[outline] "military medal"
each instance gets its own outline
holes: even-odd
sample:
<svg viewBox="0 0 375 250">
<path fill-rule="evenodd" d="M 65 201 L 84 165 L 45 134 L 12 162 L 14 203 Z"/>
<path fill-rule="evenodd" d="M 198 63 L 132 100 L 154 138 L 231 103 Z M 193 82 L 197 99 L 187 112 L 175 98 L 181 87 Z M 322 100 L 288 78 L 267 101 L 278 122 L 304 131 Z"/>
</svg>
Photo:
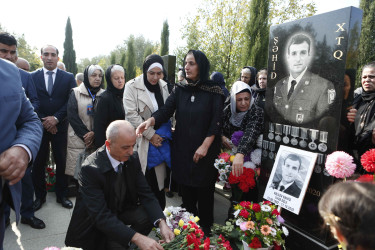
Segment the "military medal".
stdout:
<svg viewBox="0 0 375 250">
<path fill-rule="evenodd" d="M 270 159 L 274 159 L 274 152 L 273 152 L 275 149 L 275 144 L 276 146 L 275 142 L 270 142 L 269 146 L 270 152 L 269 153 L 269 157 Z"/>
<path fill-rule="evenodd" d="M 262 154 L 265 159 L 268 155 L 267 148 L 268 150 L 269 141 L 263 140 L 262 144 L 263 150 Z"/>
<path fill-rule="evenodd" d="M 299 143 L 300 147 L 305 148 L 307 146 L 307 142 L 304 140 L 307 139 L 307 133 L 308 129 L 306 128 L 300 128 L 301 132 L 301 136 L 300 136 L 302 140 Z"/>
<path fill-rule="evenodd" d="M 274 138 L 274 124 L 270 122 L 269 124 L 269 128 L 268 139 L 273 140 Z"/>
<path fill-rule="evenodd" d="M 320 131 L 319 141 L 321 142 L 318 146 L 318 150 L 321 152 L 326 152 L 327 150 L 327 144 L 326 146 L 328 136 L 328 132 L 324 131 Z"/>
<path fill-rule="evenodd" d="M 317 148 L 317 146 L 315 142 L 314 142 L 317 138 L 317 137 L 319 130 L 310 129 L 310 137 L 311 141 L 308 145 L 308 146 L 310 149 L 311 150 L 316 150 Z"/>
<path fill-rule="evenodd" d="M 280 136 L 282 133 L 282 124 L 280 124 L 276 123 L 275 135 L 276 133 L 277 135 L 275 136 L 275 140 L 278 142 L 282 141 L 281 140 L 281 136 Z"/>
<path fill-rule="evenodd" d="M 299 136 L 299 127 L 292 126 L 291 129 L 291 135 L 293 138 L 291 140 L 291 144 L 295 146 L 298 144 L 298 140 L 295 138 Z"/>
<path fill-rule="evenodd" d="M 322 165 L 324 157 L 324 155 L 319 153 L 317 159 L 317 163 L 314 168 L 314 172 L 318 174 L 321 173 L 322 169 L 321 165 Z"/>
<path fill-rule="evenodd" d="M 192 103 L 196 100 L 195 99 L 194 93 L 191 97 L 191 101 Z"/>
<path fill-rule="evenodd" d="M 290 140 L 288 136 L 289 135 L 291 130 L 291 126 L 289 125 L 283 125 L 283 132 L 285 136 L 283 138 L 283 142 L 284 144 L 288 144 Z"/>
</svg>

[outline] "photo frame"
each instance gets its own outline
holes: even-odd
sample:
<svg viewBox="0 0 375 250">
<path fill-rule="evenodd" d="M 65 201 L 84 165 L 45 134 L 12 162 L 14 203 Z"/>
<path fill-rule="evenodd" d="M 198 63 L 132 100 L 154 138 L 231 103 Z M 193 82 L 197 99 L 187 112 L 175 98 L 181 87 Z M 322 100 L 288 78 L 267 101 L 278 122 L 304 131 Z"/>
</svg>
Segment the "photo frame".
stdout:
<svg viewBox="0 0 375 250">
<path fill-rule="evenodd" d="M 281 145 L 278 151 L 266 188 L 263 198 L 272 202 L 273 203 L 298 215 L 300 211 L 302 204 L 317 158 L 317 153 L 315 153 L 286 146 Z"/>
</svg>

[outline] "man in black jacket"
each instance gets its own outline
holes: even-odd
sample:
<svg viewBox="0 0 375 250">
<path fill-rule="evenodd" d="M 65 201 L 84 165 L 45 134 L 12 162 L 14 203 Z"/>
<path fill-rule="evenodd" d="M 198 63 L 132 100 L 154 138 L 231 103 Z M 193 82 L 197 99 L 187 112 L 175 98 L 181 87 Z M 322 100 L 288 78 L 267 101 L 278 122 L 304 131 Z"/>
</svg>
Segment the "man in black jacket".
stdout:
<svg viewBox="0 0 375 250">
<path fill-rule="evenodd" d="M 150 232 L 153 226 L 159 226 L 163 238 L 168 242 L 175 237 L 167 225 L 162 211 L 142 172 L 137 153 L 133 153 L 133 148 L 136 142 L 136 135 L 134 129 L 128 121 L 119 120 L 111 123 L 108 127 L 106 133 L 107 140 L 104 145 L 86 159 L 79 175 L 79 193 L 68 230 L 65 242 L 67 246 L 80 247 L 84 249 L 125 249 L 132 242 L 141 249 L 163 249 L 155 240 L 145 236 Z"/>
</svg>

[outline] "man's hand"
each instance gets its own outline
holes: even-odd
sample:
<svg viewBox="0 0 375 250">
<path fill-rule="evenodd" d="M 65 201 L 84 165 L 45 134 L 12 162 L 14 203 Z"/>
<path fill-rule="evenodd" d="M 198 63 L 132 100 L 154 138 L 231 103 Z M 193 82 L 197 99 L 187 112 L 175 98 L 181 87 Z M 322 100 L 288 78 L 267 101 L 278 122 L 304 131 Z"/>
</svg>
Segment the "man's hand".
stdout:
<svg viewBox="0 0 375 250">
<path fill-rule="evenodd" d="M 148 237 L 138 233 L 136 233 L 131 240 L 131 242 L 137 245 L 139 249 L 144 249 L 159 250 L 163 250 L 163 247 L 158 243 L 154 240 Z"/>
<path fill-rule="evenodd" d="M 159 226 L 161 235 L 165 241 L 166 242 L 168 243 L 173 240 L 175 236 L 173 232 L 171 230 L 166 223 L 164 219 L 160 221 Z"/>
<path fill-rule="evenodd" d="M 57 125 L 57 122 L 54 116 L 49 116 L 42 118 L 43 122 L 42 123 L 45 129 L 48 130 L 52 127 Z"/>
<path fill-rule="evenodd" d="M 155 119 L 152 117 L 148 119 L 144 122 L 139 125 L 136 130 L 136 134 L 138 137 L 142 137 L 143 132 L 155 124 Z"/>
<path fill-rule="evenodd" d="M 159 134 L 154 134 L 151 139 L 150 141 L 152 145 L 156 147 L 160 147 L 162 144 L 163 138 L 158 135 Z"/>
<path fill-rule="evenodd" d="M 244 155 L 240 153 L 237 153 L 233 161 L 232 168 L 232 174 L 237 177 L 238 177 L 243 174 L 243 173 Z"/>
<path fill-rule="evenodd" d="M 0 156 L 0 175 L 4 177 L 7 181 L 8 179 L 10 185 L 16 184 L 20 180 L 21 180 L 24 175 L 30 159 L 28 154 L 24 148 L 18 146 L 14 146 L 3 152 Z"/>
<path fill-rule="evenodd" d="M 93 144 L 94 140 L 94 133 L 95 132 L 91 131 L 87 133 L 83 136 L 85 145 L 86 147 L 90 147 Z"/>
<path fill-rule="evenodd" d="M 356 109 L 350 109 L 348 113 L 347 114 L 347 118 L 350 123 L 353 123 L 355 120 L 356 115 L 357 111 Z"/>
<path fill-rule="evenodd" d="M 222 136 L 222 143 L 225 148 L 230 149 L 231 149 L 231 146 L 228 138 L 224 136 Z"/>
<path fill-rule="evenodd" d="M 57 132 L 58 131 L 56 126 L 53 126 L 51 127 L 46 131 L 52 134 L 56 134 Z"/>
</svg>

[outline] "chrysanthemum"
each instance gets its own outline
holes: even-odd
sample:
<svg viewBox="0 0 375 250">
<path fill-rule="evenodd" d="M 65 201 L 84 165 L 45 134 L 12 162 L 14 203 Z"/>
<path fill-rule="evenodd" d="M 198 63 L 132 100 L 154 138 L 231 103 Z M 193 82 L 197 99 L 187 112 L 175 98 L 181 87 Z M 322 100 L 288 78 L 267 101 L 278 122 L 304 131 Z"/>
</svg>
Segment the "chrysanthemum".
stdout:
<svg viewBox="0 0 375 250">
<path fill-rule="evenodd" d="M 271 207 L 267 205 L 262 205 L 261 208 L 262 211 L 266 212 L 270 212 L 271 211 Z"/>
<path fill-rule="evenodd" d="M 244 165 L 242 165 L 246 168 L 248 168 L 255 169 L 256 167 L 256 166 L 253 162 L 249 161 L 244 162 Z"/>
<path fill-rule="evenodd" d="M 346 153 L 342 151 L 337 151 L 327 156 L 327 161 L 326 159 L 325 167 L 327 171 L 330 175 L 335 177 L 338 178 L 345 178 L 351 176 L 354 172 L 356 168 L 356 166 L 353 162 L 353 157 Z"/>
<path fill-rule="evenodd" d="M 260 134 L 257 140 L 257 146 L 258 148 L 262 148 L 263 136 L 263 134 Z"/>
<path fill-rule="evenodd" d="M 361 163 L 364 169 L 368 172 L 375 172 L 375 149 L 370 149 L 361 156 Z"/>
<path fill-rule="evenodd" d="M 282 225 L 282 229 L 285 236 L 288 236 L 289 234 L 289 232 L 287 228 L 283 226 Z"/>
<path fill-rule="evenodd" d="M 261 161 L 262 151 L 261 149 L 255 149 L 251 154 L 251 158 L 252 162 L 256 165 L 260 165 Z"/>
<path fill-rule="evenodd" d="M 266 236 L 270 234 L 271 232 L 271 230 L 269 226 L 267 225 L 263 225 L 262 227 L 261 225 L 261 230 L 260 230 L 262 234 Z"/>
</svg>

